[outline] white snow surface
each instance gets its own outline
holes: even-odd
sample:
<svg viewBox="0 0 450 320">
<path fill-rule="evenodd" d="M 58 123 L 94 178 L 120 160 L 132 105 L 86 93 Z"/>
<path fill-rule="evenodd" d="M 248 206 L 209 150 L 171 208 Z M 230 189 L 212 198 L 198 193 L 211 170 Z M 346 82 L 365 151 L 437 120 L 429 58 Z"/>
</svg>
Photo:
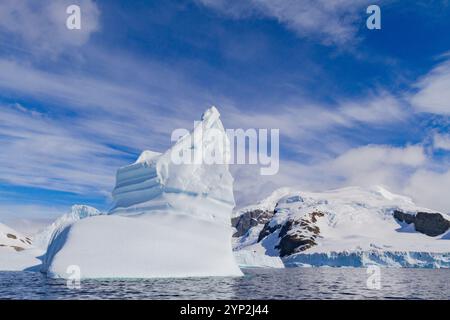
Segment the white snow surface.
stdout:
<svg viewBox="0 0 450 320">
<path fill-rule="evenodd" d="M 44 269 L 52 277 L 67 277 L 67 267 L 71 265 L 79 265 L 82 278 L 136 278 L 159 277 L 217 276 L 242 276 L 232 252 L 231 238 L 232 232 L 230 217 L 234 206 L 233 181 L 226 161 L 222 164 L 207 164 L 203 163 L 185 164 L 177 164 L 172 161 L 174 154 L 184 154 L 189 153 L 198 158 L 203 154 L 211 152 L 228 160 L 229 142 L 220 119 L 220 115 L 216 108 L 212 107 L 203 114 L 202 121 L 196 123 L 193 132 L 180 138 L 169 150 L 161 154 L 145 150 L 136 162 L 117 171 L 116 186 L 113 192 L 114 204 L 108 215 L 92 217 L 75 222 L 64 228 L 57 231 L 48 248 Z"/>
<path fill-rule="evenodd" d="M 289 219 L 298 219 L 317 210 L 324 213 L 324 217 L 319 217 L 315 225 L 320 228 L 320 234 L 316 239 L 317 245 L 302 252 L 283 258 L 286 266 L 312 265 L 317 266 L 360 266 L 366 263 L 376 263 L 386 266 L 399 266 L 450 267 L 449 257 L 450 249 L 449 233 L 435 237 L 430 237 L 415 231 L 414 226 L 400 223 L 393 217 L 394 210 L 400 210 L 406 213 L 429 212 L 437 212 L 433 210 L 416 206 L 410 198 L 392 193 L 380 186 L 375 186 L 370 188 L 350 187 L 320 193 L 297 191 L 283 189 L 273 193 L 281 198 L 274 197 L 260 203 L 274 205 L 276 213 L 270 222 L 270 226 L 281 225 Z M 258 243 L 257 239 L 262 226 L 258 225 L 249 230 L 247 234 L 236 240 L 234 246 L 235 250 L 249 250 L 270 256 L 279 256 L 279 251 L 276 247 L 279 242 L 279 229 L 268 236 Z M 446 219 L 450 220 L 448 215 L 442 214 Z"/>
<path fill-rule="evenodd" d="M 98 215 L 103 214 L 95 208 L 89 206 L 83 205 L 72 205 L 70 212 L 67 213 L 58 218 L 50 225 L 33 237 L 33 243 L 34 247 L 46 250 L 48 245 L 53 237 L 59 232 L 65 228 L 69 225 L 79 220 Z"/>
<path fill-rule="evenodd" d="M 24 249 L 27 249 L 32 247 L 32 242 L 30 238 L 9 227 L 5 225 L 0 223 L 0 247 L 3 247 L 13 249 L 16 247 Z"/>
<path fill-rule="evenodd" d="M 34 250 L 32 245 L 31 238 L 27 237 L 20 233 L 5 225 L 0 223 L 0 271 L 14 271 L 23 270 L 32 266 L 39 265 L 41 261 L 35 257 L 39 256 L 42 252 Z"/>
</svg>

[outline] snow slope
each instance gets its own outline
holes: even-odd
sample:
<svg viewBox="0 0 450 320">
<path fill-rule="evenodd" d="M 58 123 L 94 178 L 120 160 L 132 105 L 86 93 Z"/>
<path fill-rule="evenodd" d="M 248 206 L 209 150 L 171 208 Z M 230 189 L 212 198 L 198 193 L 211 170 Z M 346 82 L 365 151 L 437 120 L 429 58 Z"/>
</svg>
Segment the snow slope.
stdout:
<svg viewBox="0 0 450 320">
<path fill-rule="evenodd" d="M 31 238 L 25 236 L 1 223 L 0 224 L 0 271 L 10 271 L 23 270 L 29 267 L 40 264 L 40 260 L 35 257 L 41 253 L 33 249 Z"/>
<path fill-rule="evenodd" d="M 83 278 L 104 278 L 117 277 L 134 278 L 157 277 L 214 276 L 242 276 L 232 252 L 231 239 L 232 231 L 230 219 L 234 205 L 233 180 L 226 162 L 219 164 L 208 164 L 196 162 L 189 164 L 173 162 L 174 156 L 190 154 L 196 159 L 210 153 L 227 159 L 229 152 L 229 143 L 216 108 L 212 107 L 203 114 L 201 122 L 196 123 L 193 132 L 182 137 L 167 151 L 161 154 L 149 151 L 143 152 L 136 162 L 117 171 L 116 186 L 113 192 L 114 204 L 109 215 L 92 217 L 78 221 L 57 232 L 48 247 L 44 268 L 51 277 L 67 277 L 66 270 L 69 265 L 79 265 Z"/>
<path fill-rule="evenodd" d="M 0 223 L 0 247 L 4 247 L 6 248 L 13 249 L 18 252 L 19 252 L 32 247 L 32 239 L 29 238 L 10 228 L 5 225 Z"/>
<path fill-rule="evenodd" d="M 101 215 L 102 213 L 96 209 L 92 207 L 84 205 L 73 205 L 70 211 L 57 219 L 50 225 L 33 237 L 33 243 L 34 247 L 46 250 L 48 245 L 53 237 L 59 232 L 66 227 L 71 224 L 79 220 L 98 215 Z"/>
<path fill-rule="evenodd" d="M 421 267 L 450 267 L 450 244 L 447 233 L 432 237 L 416 231 L 414 224 L 408 224 L 394 218 L 394 211 L 398 211 L 413 216 L 418 212 L 432 213 L 432 210 L 416 206 L 410 198 L 394 194 L 379 186 L 369 188 L 350 187 L 321 193 L 315 193 L 289 190 L 285 189 L 273 194 L 281 196 L 275 201 L 273 196 L 269 201 L 262 202 L 269 211 L 273 204 L 272 218 L 266 223 L 253 226 L 242 236 L 235 240 L 234 250 L 249 250 L 270 256 L 281 256 L 286 266 L 326 265 L 331 266 L 361 266 L 369 264 L 379 264 L 384 266 Z M 449 215 L 441 214 L 444 219 L 450 220 Z M 242 216 L 248 209 L 239 211 Z M 254 205 L 252 210 L 259 209 L 258 205 Z"/>
</svg>

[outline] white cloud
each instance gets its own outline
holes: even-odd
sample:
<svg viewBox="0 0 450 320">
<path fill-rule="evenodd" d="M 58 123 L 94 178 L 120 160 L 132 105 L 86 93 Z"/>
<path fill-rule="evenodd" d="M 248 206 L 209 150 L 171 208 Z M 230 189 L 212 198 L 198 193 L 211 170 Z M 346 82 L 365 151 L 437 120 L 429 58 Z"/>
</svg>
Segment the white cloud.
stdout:
<svg viewBox="0 0 450 320">
<path fill-rule="evenodd" d="M 402 105 L 399 99 L 385 92 L 382 92 L 377 95 L 373 95 L 361 101 L 351 101 L 342 103 L 340 109 L 342 115 L 352 120 L 368 124 L 390 123 L 405 120 L 408 116 L 408 111 L 406 107 Z"/>
<path fill-rule="evenodd" d="M 417 167 L 425 163 L 426 157 L 422 146 L 408 146 L 403 148 L 387 146 L 370 145 L 353 149 L 339 156 L 334 162 L 335 171 L 355 171 L 367 172 L 378 167 L 382 166 L 397 165 L 413 167 Z"/>
<path fill-rule="evenodd" d="M 333 175 L 337 176 L 344 185 L 357 185 L 362 186 L 381 185 L 385 185 L 396 191 L 402 190 L 412 172 L 416 170 L 426 163 L 427 159 L 422 146 L 392 147 L 390 146 L 371 145 L 352 149 L 339 156 L 330 163 L 327 170 Z"/>
<path fill-rule="evenodd" d="M 91 34 L 99 29 L 99 18 L 100 12 L 95 2 L 91 0 L 81 0 L 73 1 L 69 0 L 47 1 L 32 1 L 2 0 L 0 3 L 0 37 L 2 41 L 2 45 L 15 47 L 16 46 L 33 54 L 49 54 L 53 55 L 82 45 L 88 41 Z M 70 5 L 76 3 L 81 7 L 81 30 L 68 30 L 66 27 L 66 20 L 68 16 L 65 9 Z"/>
<path fill-rule="evenodd" d="M 335 1 L 323 0 L 250 0 L 246 1 L 238 0 L 198 0 L 196 1 L 233 17 L 247 17 L 250 15 L 260 15 L 275 19 L 303 37 L 310 37 L 319 38 L 322 43 L 329 44 L 344 44 L 354 40 L 358 29 L 358 22 L 365 20 L 365 6 L 371 4 L 365 0 L 339 0 Z"/>
<path fill-rule="evenodd" d="M 384 185 L 397 192 L 402 192 L 413 173 L 422 168 L 428 161 L 422 146 L 395 147 L 380 145 L 372 145 L 353 148 L 336 157 L 308 164 L 302 164 L 292 161 L 281 161 L 279 173 L 274 176 L 258 176 L 255 169 L 248 165 L 234 167 L 233 171 L 237 178 L 235 185 L 237 192 L 245 192 L 255 198 L 260 199 L 276 187 L 293 186 L 307 191 L 324 190 L 348 186 L 363 186 Z"/>
<path fill-rule="evenodd" d="M 423 205 L 435 210 L 439 210 L 445 213 L 450 213 L 450 199 L 449 195 L 450 185 L 450 170 L 442 172 L 436 172 L 424 169 L 422 170 L 418 170 L 411 178 L 405 190 L 406 193 L 412 195 L 419 205 Z"/>
<path fill-rule="evenodd" d="M 241 205 L 253 203 L 269 195 L 274 189 L 287 186 L 307 191 L 320 191 L 349 186 L 365 186 L 382 185 L 394 192 L 409 196 L 419 205 L 441 212 L 450 213 L 450 198 L 447 193 L 450 188 L 450 169 L 432 170 L 433 160 L 426 156 L 423 146 L 417 145 L 402 147 L 396 147 L 381 145 L 371 145 L 351 149 L 334 158 L 327 159 L 316 163 L 304 164 L 292 161 L 281 160 L 279 173 L 274 176 L 259 176 L 256 167 L 246 165 L 232 167 L 232 171 L 236 178 L 235 185 L 235 191 Z"/>
<path fill-rule="evenodd" d="M 113 188 L 115 168 L 121 163 L 118 159 L 123 153 L 91 138 L 88 133 L 84 135 L 71 130 L 67 124 L 47 118 L 42 115 L 6 106 L 0 106 L 0 138 L 2 142 L 0 156 L 0 180 L 9 183 L 79 193 L 107 193 Z"/>
<path fill-rule="evenodd" d="M 282 144 L 289 147 L 291 152 L 296 152 L 308 155 L 318 159 L 339 154 L 354 146 L 355 141 L 343 135 L 345 129 L 349 131 L 357 127 L 369 128 L 376 126 L 377 128 L 390 127 L 394 124 L 404 123 L 410 116 L 410 110 L 396 97 L 385 92 L 367 94 L 365 98 L 339 101 L 334 105 L 328 104 L 312 103 L 301 97 L 297 98 L 295 102 L 291 102 L 285 105 L 277 106 L 277 111 L 273 113 L 273 107 L 261 107 L 262 111 L 254 112 L 245 112 L 239 111 L 240 108 L 228 105 L 225 109 L 223 115 L 227 123 L 236 128 L 243 127 L 248 129 L 256 125 L 261 128 L 279 128 L 280 130 Z M 354 140 L 361 139 L 358 135 Z"/>
<path fill-rule="evenodd" d="M 448 134 L 435 134 L 433 138 L 433 144 L 435 149 L 448 150 L 450 151 L 450 135 Z"/>
<path fill-rule="evenodd" d="M 0 58 L 0 86 L 1 90 L 22 98 L 30 98 L 40 101 L 45 101 L 45 107 L 49 114 L 74 113 L 71 119 L 60 119 L 70 121 L 72 130 L 79 132 L 91 132 L 96 139 L 104 142 L 117 144 L 131 148 L 159 148 L 168 146 L 170 132 L 175 128 L 193 126 L 192 110 L 197 110 L 198 118 L 207 106 L 206 101 L 211 100 L 203 91 L 190 84 L 178 74 L 162 65 L 148 62 L 136 62 L 125 56 L 119 55 L 108 58 L 100 54 L 97 65 L 100 69 L 109 70 L 111 65 L 117 65 L 114 72 L 120 72 L 119 76 L 106 72 L 91 74 L 75 73 L 70 70 L 60 73 L 45 71 L 10 60 Z"/>
<path fill-rule="evenodd" d="M 211 100 L 203 91 L 183 79 L 181 75 L 160 64 L 135 60 L 122 55 L 111 57 L 96 53 L 97 68 L 103 71 L 94 74 L 74 73 L 70 69 L 65 72 L 55 73 L 14 61 L 0 58 L 0 87 L 2 92 L 25 99 L 43 102 L 45 106 L 45 114 L 34 110 L 32 106 L 16 104 L 10 105 L 0 104 L 0 181 L 18 185 L 73 192 L 81 194 L 102 194 L 108 197 L 114 185 L 114 178 L 116 169 L 132 160 L 132 154 L 147 149 L 162 151 L 170 145 L 170 132 L 176 128 L 191 128 L 194 122 L 208 106 L 206 101 Z M 109 69 L 120 74 L 108 73 Z M 112 69 L 111 65 L 118 66 Z"/>
<path fill-rule="evenodd" d="M 440 64 L 419 80 L 415 86 L 418 90 L 417 93 L 413 94 L 410 99 L 411 103 L 417 111 L 449 116 L 450 114 L 450 61 L 447 61 Z"/>
</svg>

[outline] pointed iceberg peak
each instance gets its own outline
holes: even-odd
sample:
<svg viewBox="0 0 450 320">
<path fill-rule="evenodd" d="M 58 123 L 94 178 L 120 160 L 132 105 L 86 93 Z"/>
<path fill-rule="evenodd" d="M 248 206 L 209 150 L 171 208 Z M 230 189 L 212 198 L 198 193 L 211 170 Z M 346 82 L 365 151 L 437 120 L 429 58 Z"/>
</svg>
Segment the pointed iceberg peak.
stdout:
<svg viewBox="0 0 450 320">
<path fill-rule="evenodd" d="M 135 164 L 147 162 L 148 163 L 156 158 L 161 155 L 161 153 L 148 150 L 146 150 L 142 152 L 137 160 L 136 160 Z"/>
<path fill-rule="evenodd" d="M 224 134 L 225 130 L 222 123 L 220 119 L 220 114 L 218 110 L 215 106 L 212 106 L 203 113 L 201 118 L 201 122 L 196 122 L 196 124 L 194 130 L 194 135 L 201 127 L 201 130 L 216 129 L 220 131 L 221 131 L 220 135 Z"/>
<path fill-rule="evenodd" d="M 171 140 L 175 143 L 167 150 L 161 154 L 150 151 L 144 151 L 135 163 L 119 169 L 116 178 L 116 186 L 113 192 L 114 204 L 110 213 L 127 214 L 138 214 L 144 212 L 149 212 L 148 208 L 152 206 L 157 211 L 167 207 L 173 210 L 203 219 L 211 219 L 211 211 L 215 211 L 213 220 L 229 224 L 231 210 L 234 206 L 233 183 L 233 178 L 229 172 L 228 161 L 230 157 L 230 143 L 220 119 L 220 114 L 216 107 L 211 107 L 204 112 L 200 121 L 195 121 L 192 129 L 175 129 L 171 136 Z M 190 203 L 203 203 L 190 207 L 178 200 L 182 197 L 188 199 Z M 212 202 L 224 207 L 216 210 L 210 210 Z"/>
<path fill-rule="evenodd" d="M 218 110 L 215 106 L 211 106 L 210 108 L 205 111 L 202 115 L 201 120 L 203 121 L 207 121 L 211 119 L 217 120 L 220 116 L 220 114 Z"/>
</svg>

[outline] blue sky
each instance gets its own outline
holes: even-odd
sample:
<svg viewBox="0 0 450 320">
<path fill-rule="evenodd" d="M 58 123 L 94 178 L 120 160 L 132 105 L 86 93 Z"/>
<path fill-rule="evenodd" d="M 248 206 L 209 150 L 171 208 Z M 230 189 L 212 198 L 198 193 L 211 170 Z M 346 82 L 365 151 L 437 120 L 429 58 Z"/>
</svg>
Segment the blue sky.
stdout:
<svg viewBox="0 0 450 320">
<path fill-rule="evenodd" d="M 421 205 L 449 212 L 450 90 L 450 1 L 406 1 L 245 0 L 126 1 L 100 0 L 21 1 L 3 0 L 0 7 L 0 221 L 55 217 L 76 203 L 90 204 L 104 210 L 108 209 L 116 169 L 131 162 L 145 149 L 162 151 L 170 146 L 170 133 L 176 128 L 190 128 L 206 108 L 214 104 L 220 111 L 226 128 L 280 128 L 281 156 L 280 172 L 275 176 L 262 177 L 255 166 L 232 166 L 237 203 L 241 205 L 261 198 L 280 186 L 293 186 L 309 190 L 320 190 L 345 186 L 382 184 L 393 191 L 409 195 Z M 83 29 L 71 32 L 65 28 L 65 7 L 73 3 L 81 5 Z M 379 4 L 382 12 L 382 30 L 368 30 L 365 26 L 367 5 Z"/>
</svg>

